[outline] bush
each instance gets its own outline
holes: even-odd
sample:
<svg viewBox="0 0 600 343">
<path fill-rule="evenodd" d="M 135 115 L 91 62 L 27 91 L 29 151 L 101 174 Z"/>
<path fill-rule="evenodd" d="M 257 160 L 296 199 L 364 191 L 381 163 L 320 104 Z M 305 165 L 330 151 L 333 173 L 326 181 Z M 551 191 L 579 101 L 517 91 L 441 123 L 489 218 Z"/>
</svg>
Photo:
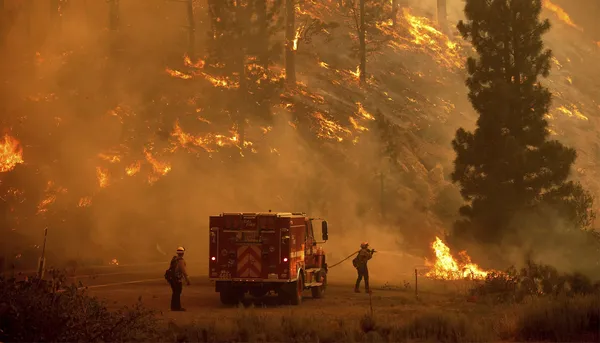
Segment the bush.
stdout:
<svg viewBox="0 0 600 343">
<path fill-rule="evenodd" d="M 124 308 L 115 312 L 109 311 L 104 303 L 93 297 L 86 295 L 85 291 L 73 286 L 60 289 L 61 278 L 55 278 L 50 281 L 35 279 L 25 282 L 16 282 L 12 280 L 0 279 L 0 341 L 21 342 L 65 341 L 72 342 L 101 342 L 144 341 L 151 340 L 155 334 L 156 322 L 153 312 L 143 308 L 140 302 L 132 308 Z"/>
<path fill-rule="evenodd" d="M 404 336 L 410 339 L 443 342 L 489 341 L 491 338 L 488 330 L 484 329 L 484 326 L 471 320 L 467 319 L 464 315 L 456 314 L 450 314 L 439 311 L 433 311 L 413 318 L 403 329 Z"/>
<path fill-rule="evenodd" d="M 525 299 L 535 296 L 568 296 L 585 295 L 597 293 L 600 288 L 600 284 L 592 282 L 589 278 L 584 275 L 579 273 L 565 274 L 559 274 L 555 268 L 547 265 L 537 264 L 532 261 L 527 261 L 527 265 L 517 272 L 513 267 L 503 273 L 490 273 L 482 284 L 475 287 L 471 290 L 472 295 L 488 297 L 497 302 L 521 302 Z"/>
<path fill-rule="evenodd" d="M 565 342 L 582 341 L 591 342 L 600 340 L 600 298 L 597 296 L 584 296 L 586 297 L 566 298 L 556 299 L 552 301 L 545 299 L 535 301 L 530 305 L 525 307 L 517 323 L 517 338 L 522 340 L 535 341 L 544 341 Z"/>
</svg>

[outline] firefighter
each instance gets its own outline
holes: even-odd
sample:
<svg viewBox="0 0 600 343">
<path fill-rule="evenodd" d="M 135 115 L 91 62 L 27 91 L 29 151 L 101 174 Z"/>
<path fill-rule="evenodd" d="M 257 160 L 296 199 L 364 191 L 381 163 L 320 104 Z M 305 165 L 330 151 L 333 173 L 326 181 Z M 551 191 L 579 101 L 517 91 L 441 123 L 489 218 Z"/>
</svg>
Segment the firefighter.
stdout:
<svg viewBox="0 0 600 343">
<path fill-rule="evenodd" d="M 364 277 L 365 290 L 367 293 L 371 293 L 369 286 L 369 277 L 367 263 L 372 257 L 375 250 L 369 249 L 369 245 L 368 242 L 363 242 L 357 256 L 353 261 L 355 266 L 357 270 L 358 276 L 355 286 L 355 292 L 360 294 L 359 286 Z"/>
<path fill-rule="evenodd" d="M 176 256 L 173 256 L 170 269 L 172 270 L 172 275 L 170 279 L 170 284 L 172 289 L 171 308 L 172 311 L 185 311 L 185 309 L 181 307 L 181 296 L 183 285 L 183 280 L 185 279 L 187 285 L 190 285 L 189 277 L 188 276 L 186 267 L 186 263 L 183 257 L 186 250 L 182 247 L 178 247 Z"/>
</svg>

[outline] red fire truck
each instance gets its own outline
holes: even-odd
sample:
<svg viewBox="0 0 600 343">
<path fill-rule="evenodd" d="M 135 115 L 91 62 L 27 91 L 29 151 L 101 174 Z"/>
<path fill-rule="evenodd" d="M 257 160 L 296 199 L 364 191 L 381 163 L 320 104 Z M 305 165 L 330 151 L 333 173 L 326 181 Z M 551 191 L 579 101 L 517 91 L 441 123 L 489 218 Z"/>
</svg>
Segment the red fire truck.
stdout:
<svg viewBox="0 0 600 343">
<path fill-rule="evenodd" d="M 321 298 L 327 286 L 327 265 L 324 251 L 320 245 L 328 240 L 327 221 L 321 220 L 322 242 L 317 242 L 313 229 L 313 222 L 321 219 L 310 218 L 304 213 L 276 213 L 271 211 L 260 213 L 223 213 L 217 216 L 210 216 L 209 223 L 210 231 L 209 242 L 209 279 L 215 282 L 215 289 L 220 295 L 221 303 L 228 305 L 235 305 L 248 293 L 255 297 L 261 297 L 271 293 L 276 293 L 282 302 L 297 305 L 301 303 L 304 290 L 310 289 L 314 298 Z"/>
</svg>

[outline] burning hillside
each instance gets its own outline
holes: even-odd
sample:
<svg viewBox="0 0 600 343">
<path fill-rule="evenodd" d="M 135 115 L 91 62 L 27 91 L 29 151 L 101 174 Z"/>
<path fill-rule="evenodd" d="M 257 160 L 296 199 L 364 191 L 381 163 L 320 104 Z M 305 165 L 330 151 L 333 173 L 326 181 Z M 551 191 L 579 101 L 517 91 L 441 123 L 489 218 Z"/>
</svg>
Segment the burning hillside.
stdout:
<svg viewBox="0 0 600 343">
<path fill-rule="evenodd" d="M 132 237 L 143 237 L 151 248 L 169 237 L 162 228 L 171 226 L 175 235 L 192 235 L 186 227 L 203 225 L 206 214 L 239 208 L 300 208 L 326 214 L 341 227 L 347 224 L 348 208 L 360 208 L 359 220 L 374 220 L 380 216 L 377 203 L 385 196 L 390 212 L 423 214 L 417 215 L 400 214 L 394 221 L 407 226 L 428 221 L 419 243 L 428 242 L 450 219 L 435 212 L 440 193 L 453 187 L 446 179 L 453 155 L 449 142 L 457 126 L 471 126 L 475 119 L 464 88 L 464 62 L 472 50 L 461 38 L 446 34 L 423 8 L 409 7 L 399 10 L 396 26 L 389 18 L 378 18 L 368 36 L 367 80 L 361 85 L 359 62 L 354 54 L 356 39 L 348 15 L 337 1 L 303 1 L 295 9 L 297 30 L 293 30 L 292 55 L 296 59 L 297 82 L 285 85 L 286 74 L 280 51 L 267 56 L 248 47 L 259 46 L 254 37 L 222 26 L 220 18 L 208 18 L 204 2 L 195 2 L 196 16 L 204 20 L 202 29 L 214 30 L 212 38 L 198 39 L 194 49 L 173 42 L 165 52 L 155 38 L 169 43 L 177 33 L 176 29 L 159 31 L 155 26 L 179 28 L 181 22 L 156 25 L 155 18 L 185 21 L 184 10 L 162 3 L 151 23 L 133 21 L 132 25 L 106 30 L 90 16 L 82 36 L 70 36 L 66 30 L 49 33 L 45 45 L 32 47 L 37 52 L 14 50 L 5 60 L 19 66 L 5 75 L 4 97 L 10 100 L 10 118 L 1 124 L 15 133 L 0 139 L 0 189 L 11 217 L 4 226 L 35 236 L 41 222 L 48 221 L 65 237 L 89 241 L 123 251 Z M 586 61 L 599 57 L 596 42 L 586 40 L 583 30 L 556 3 L 545 1 L 546 13 L 557 28 L 547 38 L 555 53 L 553 74 L 548 81 L 556 99 L 550 114 L 553 133 L 579 149 L 578 175 L 598 195 L 594 130 L 600 107 L 594 98 L 594 73 L 583 73 Z M 456 263 L 439 239 L 433 243 L 438 258 L 432 276 L 452 279 L 466 270 L 477 277 L 486 275 L 468 260 Z M 106 4 L 76 4 L 60 13 L 65 28 L 81 25 L 79 13 L 93 13 L 89 6 L 105 9 Z M 21 40 L 28 30 L 17 27 L 7 35 L 6 45 Z M 283 12 L 273 9 L 273 23 L 283 18 Z M 133 18 L 137 12 L 125 6 L 126 18 Z M 382 123 L 385 119 L 396 130 L 390 133 Z M 108 44 L 106 49 L 97 49 L 97 39 Z M 282 44 L 278 33 L 268 39 Z M 341 204 L 335 199 L 352 199 L 353 203 Z M 136 29 L 155 32 L 137 36 Z M 266 32 L 281 30 L 274 24 Z M 244 19 L 231 15 L 230 22 Z M 125 33 L 132 42 L 123 43 Z M 116 48 L 107 42 L 120 41 Z M 224 47 L 237 52 L 223 53 Z"/>
</svg>

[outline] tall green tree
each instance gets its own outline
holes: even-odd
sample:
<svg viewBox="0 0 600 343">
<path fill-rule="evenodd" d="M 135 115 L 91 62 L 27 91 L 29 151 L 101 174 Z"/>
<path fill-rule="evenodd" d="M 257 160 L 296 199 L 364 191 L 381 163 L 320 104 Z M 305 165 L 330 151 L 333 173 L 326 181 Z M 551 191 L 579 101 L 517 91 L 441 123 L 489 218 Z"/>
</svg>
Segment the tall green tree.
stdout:
<svg viewBox="0 0 600 343">
<path fill-rule="evenodd" d="M 466 21 L 459 21 L 458 28 L 464 38 L 472 43 L 479 56 L 467 59 L 469 98 L 479 117 L 475 131 L 470 132 L 462 128 L 458 129 L 452 144 L 456 154 L 455 167 L 451 180 L 460 185 L 461 193 L 466 203 L 460 210 L 462 218 L 455 225 L 454 238 L 474 239 L 482 243 L 495 242 L 525 228 L 518 228 L 511 224 L 517 215 L 536 213 L 549 207 L 578 227 L 589 227 L 594 214 L 589 210 L 593 199 L 578 183 L 567 180 L 576 157 L 575 150 L 564 146 L 556 140 L 549 140 L 548 124 L 544 117 L 548 112 L 552 96 L 550 91 L 540 83 L 540 78 L 549 76 L 551 51 L 544 48 L 542 37 L 550 28 L 549 20 L 540 20 L 542 0 L 466 0 L 465 10 Z"/>
</svg>

